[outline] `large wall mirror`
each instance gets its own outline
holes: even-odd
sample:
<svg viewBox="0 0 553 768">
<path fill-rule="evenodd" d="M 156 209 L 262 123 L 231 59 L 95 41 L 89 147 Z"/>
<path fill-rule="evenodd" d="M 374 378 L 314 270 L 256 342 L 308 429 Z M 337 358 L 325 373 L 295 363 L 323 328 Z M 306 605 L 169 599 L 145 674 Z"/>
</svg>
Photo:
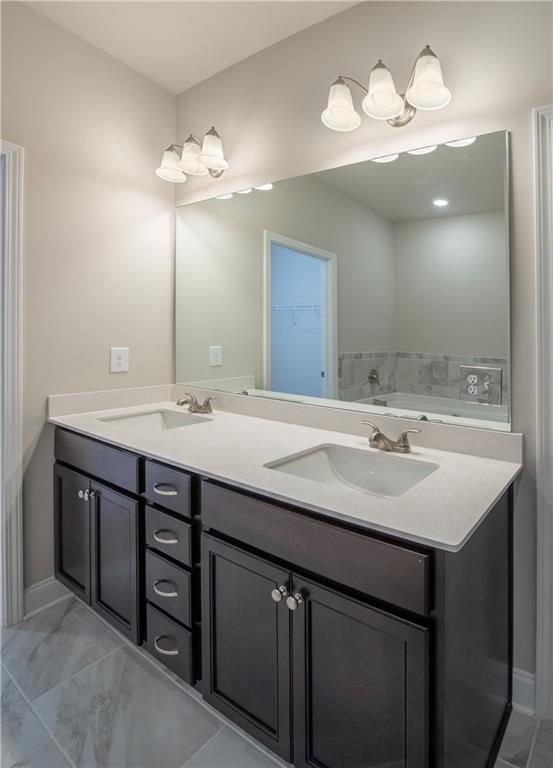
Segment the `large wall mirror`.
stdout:
<svg viewBox="0 0 553 768">
<path fill-rule="evenodd" d="M 328 170 L 177 208 L 176 311 L 176 382 L 253 396 L 275 398 L 496 429 L 510 429 L 508 186 L 508 137 L 503 131 Z"/>
</svg>

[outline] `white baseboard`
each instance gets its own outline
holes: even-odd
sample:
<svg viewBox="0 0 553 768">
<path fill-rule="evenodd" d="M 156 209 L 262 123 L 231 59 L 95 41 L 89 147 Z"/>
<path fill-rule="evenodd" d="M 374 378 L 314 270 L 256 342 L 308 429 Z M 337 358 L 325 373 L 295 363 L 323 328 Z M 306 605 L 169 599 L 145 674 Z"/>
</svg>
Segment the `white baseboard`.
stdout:
<svg viewBox="0 0 553 768">
<path fill-rule="evenodd" d="M 535 704 L 536 700 L 535 689 L 535 675 L 520 669 L 515 668 L 513 671 L 513 705 L 515 709 L 526 714 L 535 715 Z"/>
<path fill-rule="evenodd" d="M 34 584 L 25 590 L 24 599 L 24 608 L 25 618 L 57 602 L 70 596 L 71 594 L 63 585 L 52 576 Z"/>
</svg>

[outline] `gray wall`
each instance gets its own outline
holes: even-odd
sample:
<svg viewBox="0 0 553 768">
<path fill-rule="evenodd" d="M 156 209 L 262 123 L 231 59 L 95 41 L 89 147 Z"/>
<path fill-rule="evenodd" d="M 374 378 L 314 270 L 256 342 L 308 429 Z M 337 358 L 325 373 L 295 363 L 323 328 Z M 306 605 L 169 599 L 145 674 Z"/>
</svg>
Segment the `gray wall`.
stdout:
<svg viewBox="0 0 553 768">
<path fill-rule="evenodd" d="M 45 425 L 46 397 L 51 394 L 170 382 L 173 368 L 172 268 L 173 264 L 173 188 L 154 177 L 161 150 L 175 131 L 175 98 L 137 73 L 53 23 L 23 3 L 2 3 L 2 138 L 25 147 L 24 212 L 24 476 L 24 530 L 25 582 L 27 586 L 53 575 L 52 461 L 53 457 L 52 430 Z M 113 375 L 109 373 L 109 345 L 130 345 L 130 373 Z"/>
<path fill-rule="evenodd" d="M 552 3 L 531 2 L 367 3 L 361 4 L 277 44 L 207 80 L 179 96 L 177 119 L 178 137 L 215 123 L 223 138 L 231 167 L 216 187 L 216 194 L 447 140 L 504 129 L 512 132 L 512 296 L 513 408 L 514 428 L 526 434 L 526 471 L 516 490 L 515 610 L 516 614 L 515 665 L 531 672 L 535 665 L 535 370 L 535 300 L 533 179 L 532 172 L 532 107 L 552 102 Z M 427 41 L 442 58 L 445 75 L 454 97 L 446 110 L 419 114 L 407 128 L 392 131 L 387 125 L 365 118 L 360 129 L 347 135 L 325 130 L 319 119 L 331 83 L 340 72 L 365 80 L 371 65 L 381 55 L 394 72 L 399 88 L 406 82 L 415 56 Z M 215 187 L 207 180 L 179 187 L 176 200 L 181 203 L 213 196 Z"/>
</svg>

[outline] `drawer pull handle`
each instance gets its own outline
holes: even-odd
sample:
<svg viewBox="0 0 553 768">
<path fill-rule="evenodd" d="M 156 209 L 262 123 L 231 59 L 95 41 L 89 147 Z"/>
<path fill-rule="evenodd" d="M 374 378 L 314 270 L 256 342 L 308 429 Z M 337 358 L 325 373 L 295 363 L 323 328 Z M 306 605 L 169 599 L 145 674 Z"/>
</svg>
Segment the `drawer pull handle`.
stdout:
<svg viewBox="0 0 553 768">
<path fill-rule="evenodd" d="M 280 586 L 280 587 L 273 589 L 271 593 L 271 597 L 274 602 L 278 603 L 282 601 L 282 599 L 287 597 L 288 593 L 286 586 Z"/>
<path fill-rule="evenodd" d="M 174 589 L 170 591 L 166 591 L 159 589 L 158 585 L 164 583 L 170 584 L 174 586 L 171 582 L 164 579 L 161 579 L 154 582 L 153 585 L 154 592 L 159 596 L 167 598 L 173 598 L 178 596 L 178 592 Z"/>
<path fill-rule="evenodd" d="M 289 596 L 286 601 L 286 604 L 289 610 L 294 611 L 303 603 L 303 596 L 299 592 L 291 596 Z"/>
<path fill-rule="evenodd" d="M 153 489 L 156 494 L 163 496 L 169 496 L 173 497 L 178 495 L 178 490 L 173 486 L 163 483 L 153 483 Z"/>
<path fill-rule="evenodd" d="M 160 654 L 166 656 L 179 656 L 179 649 L 177 648 L 170 650 L 166 650 L 160 647 L 159 641 L 168 636 L 160 635 L 154 638 L 154 646 L 156 651 Z"/>
<path fill-rule="evenodd" d="M 153 536 L 155 541 L 161 544 L 167 545 L 178 544 L 178 538 L 176 533 L 172 531 L 168 530 L 159 529 L 154 531 Z M 165 538 L 159 534 L 163 533 L 169 534 L 171 537 L 170 539 L 169 537 Z"/>
</svg>

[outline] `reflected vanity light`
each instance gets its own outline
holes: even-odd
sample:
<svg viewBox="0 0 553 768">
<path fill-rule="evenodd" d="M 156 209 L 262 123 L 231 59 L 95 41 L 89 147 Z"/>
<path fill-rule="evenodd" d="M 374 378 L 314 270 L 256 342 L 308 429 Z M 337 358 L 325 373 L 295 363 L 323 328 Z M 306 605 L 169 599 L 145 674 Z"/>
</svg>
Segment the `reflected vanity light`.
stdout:
<svg viewBox="0 0 553 768">
<path fill-rule="evenodd" d="M 259 186 L 256 186 L 255 189 L 259 191 L 269 191 L 273 189 L 273 184 L 271 183 L 267 183 Z"/>
<path fill-rule="evenodd" d="M 433 205 L 437 207 L 445 207 L 449 205 L 449 201 L 443 198 L 438 198 L 433 200 Z"/>
<path fill-rule="evenodd" d="M 372 162 L 379 163 L 389 163 L 394 161 L 398 159 L 399 157 L 399 153 L 394 154 L 386 155 L 385 156 L 374 158 L 373 157 Z"/>
<path fill-rule="evenodd" d="M 228 193 L 216 197 L 217 200 L 227 200 L 232 198 L 233 197 L 233 193 Z"/>
<path fill-rule="evenodd" d="M 433 145 L 425 147 L 411 150 L 408 150 L 408 154 L 415 155 L 424 155 L 429 154 L 435 151 L 438 147 L 438 145 Z"/>
<path fill-rule="evenodd" d="M 408 124 L 413 118 L 418 110 L 438 110 L 448 105 L 452 95 L 445 85 L 440 60 L 427 44 L 418 56 L 412 69 L 405 93 L 398 92 L 391 72 L 380 58 L 369 74 L 368 88 L 356 79 L 346 75 L 340 75 L 330 87 L 326 109 L 321 113 L 321 120 L 325 126 L 334 131 L 345 132 L 355 130 L 361 123 L 361 117 L 354 107 L 352 94 L 347 81 L 359 87 L 366 94 L 362 102 L 363 112 L 372 119 L 386 121 L 393 127 L 401 127 Z"/>
<path fill-rule="evenodd" d="M 253 188 L 248 188 L 238 191 L 234 193 L 227 193 L 216 197 L 216 199 L 221 200 L 228 200 L 232 198 L 236 194 L 240 194 L 242 195 L 249 194 L 256 191 L 268 191 L 272 190 L 274 185 L 271 183 L 267 183 Z"/>
<path fill-rule="evenodd" d="M 449 147 L 460 148 L 464 147 L 469 146 L 474 143 L 477 139 L 477 137 L 470 137 L 462 139 L 448 142 L 444 144 Z"/>
<path fill-rule="evenodd" d="M 194 176 L 203 176 L 208 174 L 213 178 L 218 179 L 229 166 L 224 156 L 223 146 L 221 138 L 213 126 L 203 137 L 202 142 L 192 134 L 187 138 L 183 145 L 171 144 L 163 153 L 161 165 L 155 172 L 159 178 L 174 183 L 183 183 L 187 181 L 187 174 Z"/>
<path fill-rule="evenodd" d="M 240 190 L 236 193 L 241 194 L 249 194 L 254 190 L 251 188 L 245 188 L 247 189 Z"/>
</svg>

